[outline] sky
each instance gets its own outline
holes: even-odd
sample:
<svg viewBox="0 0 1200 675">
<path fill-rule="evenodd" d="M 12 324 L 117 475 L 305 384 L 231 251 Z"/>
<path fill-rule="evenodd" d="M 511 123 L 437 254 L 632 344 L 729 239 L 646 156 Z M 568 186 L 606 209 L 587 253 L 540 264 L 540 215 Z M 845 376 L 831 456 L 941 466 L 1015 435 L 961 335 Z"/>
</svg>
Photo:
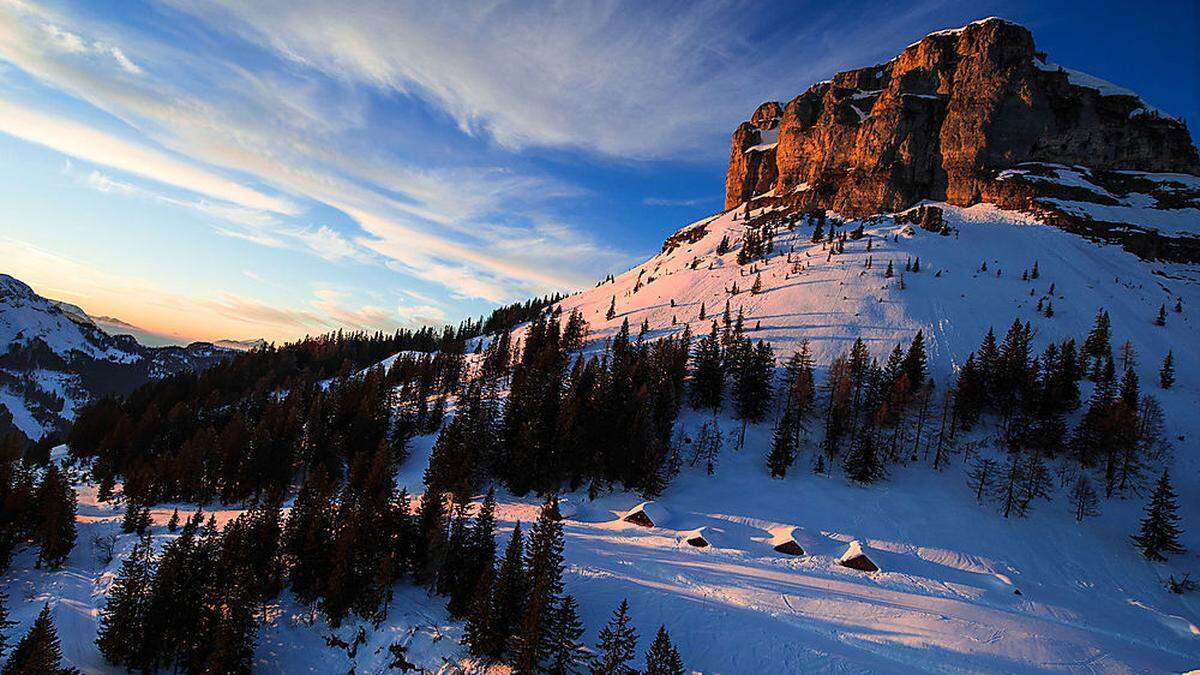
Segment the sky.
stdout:
<svg viewBox="0 0 1200 675">
<path fill-rule="evenodd" d="M 651 256 L 670 233 L 721 208 L 730 132 L 764 100 L 787 100 L 839 70 L 883 62 L 927 33 L 995 14 L 1026 25 L 1051 60 L 1136 90 L 1150 104 L 1197 124 L 1200 110 L 1200 13 L 1194 0 L 1175 2 L 718 2 L 445 2 L 270 0 L 125 0 L 118 3 L 0 0 L 0 271 L 21 278 L 43 295 L 77 304 L 92 315 L 117 317 L 171 343 L 223 338 L 283 341 L 340 328 L 371 331 L 452 323 L 484 314 L 498 304 L 586 288 Z"/>
</svg>

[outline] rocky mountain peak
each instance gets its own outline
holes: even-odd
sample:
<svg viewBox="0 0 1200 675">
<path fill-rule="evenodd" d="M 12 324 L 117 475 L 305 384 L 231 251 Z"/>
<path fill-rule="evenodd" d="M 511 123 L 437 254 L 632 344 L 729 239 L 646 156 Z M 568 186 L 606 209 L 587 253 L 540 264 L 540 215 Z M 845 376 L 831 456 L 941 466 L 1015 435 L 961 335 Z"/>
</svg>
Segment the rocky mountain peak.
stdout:
<svg viewBox="0 0 1200 675">
<path fill-rule="evenodd" d="M 901 211 L 926 198 L 965 206 L 983 201 L 1025 210 L 1039 210 L 1037 184 L 999 178 L 1002 171 L 1028 163 L 1082 166 L 1091 171 L 1137 171 L 1200 174 L 1198 153 L 1183 123 L 1148 106 L 1135 94 L 1099 79 L 1051 63 L 1038 51 L 1028 28 L 993 17 L 958 28 L 929 34 L 886 63 L 838 73 L 830 80 L 812 86 L 782 107 L 771 101 L 763 104 L 734 131 L 726 184 L 726 210 L 760 196 L 802 209 L 825 208 L 852 216 Z"/>
</svg>

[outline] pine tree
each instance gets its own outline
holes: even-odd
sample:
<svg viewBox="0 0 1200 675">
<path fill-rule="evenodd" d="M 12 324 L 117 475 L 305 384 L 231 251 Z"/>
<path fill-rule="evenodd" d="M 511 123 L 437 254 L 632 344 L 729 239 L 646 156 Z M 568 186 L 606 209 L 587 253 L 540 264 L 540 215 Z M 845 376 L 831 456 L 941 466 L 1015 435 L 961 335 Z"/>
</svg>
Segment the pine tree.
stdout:
<svg viewBox="0 0 1200 675">
<path fill-rule="evenodd" d="M 646 668 L 643 675 L 683 675 L 685 671 L 680 655 L 672 643 L 664 625 L 661 625 L 646 655 Z"/>
<path fill-rule="evenodd" d="M 787 405 L 794 409 L 795 413 L 794 425 L 795 439 L 795 447 L 799 446 L 801 432 L 804 428 L 804 420 L 810 414 L 815 398 L 815 381 L 813 369 L 814 365 L 809 346 L 809 340 L 803 339 L 796 353 L 789 360 L 786 366 L 786 372 L 787 384 L 785 398 Z"/>
<path fill-rule="evenodd" d="M 970 353 L 959 372 L 954 391 L 954 411 L 958 422 L 963 429 L 969 430 L 979 418 L 985 406 L 987 392 L 984 385 L 983 376 L 977 363 L 974 353 Z"/>
<path fill-rule="evenodd" d="M 894 275 L 894 270 L 893 263 L 890 259 L 883 277 L 888 278 L 892 278 Z"/>
<path fill-rule="evenodd" d="M 554 675 L 567 675 L 578 671 L 585 661 L 586 654 L 580 642 L 584 632 L 584 627 L 578 615 L 578 605 L 572 595 L 566 595 L 556 606 L 553 619 L 552 629 L 550 633 L 551 641 L 547 667 L 548 672 Z"/>
<path fill-rule="evenodd" d="M 907 376 L 911 387 L 920 387 L 926 380 L 927 359 L 922 330 L 918 330 L 911 343 L 902 363 L 902 369 Z"/>
<path fill-rule="evenodd" d="M 1081 349 L 1082 355 L 1090 359 L 1098 360 L 1111 353 L 1110 338 L 1111 331 L 1110 326 L 1110 320 L 1107 312 L 1102 309 L 1096 315 L 1093 327 L 1087 336 Z"/>
<path fill-rule="evenodd" d="M 755 279 L 750 290 L 752 294 L 756 295 L 762 293 L 762 285 L 761 272 L 755 275 Z"/>
<path fill-rule="evenodd" d="M 154 572 L 153 544 L 148 536 L 142 538 L 134 547 L 123 563 L 109 591 L 106 605 L 100 615 L 97 644 L 102 655 L 111 663 L 129 668 L 141 668 L 148 665 L 143 659 Z"/>
<path fill-rule="evenodd" d="M 1164 470 L 1146 508 L 1146 515 L 1141 524 L 1139 534 L 1132 537 L 1135 543 L 1141 550 L 1146 559 L 1154 561 L 1166 561 L 1165 553 L 1181 553 L 1185 551 L 1179 540 L 1180 531 L 1178 524 L 1180 519 L 1177 513 L 1178 507 L 1175 501 L 1176 496 L 1170 483 L 1168 470 Z"/>
<path fill-rule="evenodd" d="M 250 590 L 239 586 L 235 586 L 220 594 L 221 601 L 212 618 L 211 639 L 204 647 L 202 655 L 194 660 L 197 664 L 203 663 L 202 673 L 250 673 L 257 639 L 258 625 Z"/>
<path fill-rule="evenodd" d="M 748 338 L 737 351 L 737 356 L 734 362 L 734 383 L 732 395 L 736 416 L 745 422 L 754 423 L 762 421 L 769 407 L 771 394 L 771 378 L 774 366 L 774 353 L 769 344 L 761 340 L 751 348 Z"/>
<path fill-rule="evenodd" d="M 777 423 L 774 431 L 771 450 L 767 459 L 767 465 L 772 477 L 783 478 L 795 459 L 796 451 L 795 414 L 791 405 L 787 405 Z"/>
<path fill-rule="evenodd" d="M 533 673 L 541 669 L 559 639 L 553 633 L 555 613 L 562 590 L 563 538 L 561 519 L 557 506 L 557 496 L 551 492 L 542 506 L 538 519 L 531 528 L 526 554 L 525 568 L 528 591 L 519 632 L 514 641 L 514 672 Z"/>
<path fill-rule="evenodd" d="M 455 579 L 447 609 L 456 616 L 462 616 L 468 613 L 481 575 L 492 566 L 496 551 L 495 534 L 495 513 L 496 503 L 494 489 L 489 489 L 467 537 L 462 563 L 457 566 L 459 572 Z"/>
<path fill-rule="evenodd" d="M 495 622 L 496 615 L 494 607 L 493 588 L 495 577 L 494 562 L 490 562 L 480 574 L 475 587 L 470 610 L 465 623 L 462 644 L 467 645 L 471 654 L 477 656 L 490 656 L 496 643 L 503 644 L 503 640 L 497 637 Z"/>
<path fill-rule="evenodd" d="M 1173 352 L 1169 350 L 1163 361 L 1162 366 L 1159 372 L 1159 377 L 1160 387 L 1165 390 L 1171 388 L 1175 381 L 1175 370 L 1173 362 Z"/>
<path fill-rule="evenodd" d="M 722 357 L 716 320 L 714 321 L 709 335 L 698 340 L 692 354 L 691 363 L 692 382 L 691 387 L 691 401 L 694 408 L 703 409 L 719 410 L 722 402 L 725 379 L 725 373 L 722 363 Z"/>
<path fill-rule="evenodd" d="M 446 509 L 446 496 L 436 483 L 427 488 L 416 514 L 416 527 L 413 557 L 413 569 L 415 578 L 421 582 L 435 582 L 442 565 L 447 548 L 449 518 Z"/>
<path fill-rule="evenodd" d="M 864 484 L 873 483 L 883 477 L 884 471 L 878 455 L 874 434 L 868 431 L 860 434 L 843 459 L 843 470 L 847 478 L 857 483 Z"/>
<path fill-rule="evenodd" d="M 208 637 L 200 628 L 209 617 L 208 604 L 216 579 L 219 536 L 214 522 L 200 529 L 202 515 L 198 512 L 184 525 L 179 536 L 165 546 L 154 573 L 146 616 L 144 644 L 155 646 L 139 657 L 160 668 L 185 667 L 208 648 Z"/>
<path fill-rule="evenodd" d="M 1099 501 L 1098 496 L 1085 474 L 1081 473 L 1069 493 L 1069 497 L 1073 512 L 1077 522 L 1081 522 L 1087 517 L 1092 517 L 1099 514 Z"/>
<path fill-rule="evenodd" d="M 524 548 L 523 537 L 519 521 L 514 528 L 495 579 L 493 589 L 491 631 L 483 642 L 483 653 L 496 658 L 502 654 L 509 638 L 519 624 L 524 611 L 524 603 L 527 585 L 522 563 Z"/>
<path fill-rule="evenodd" d="M 1155 326 L 1166 326 L 1166 315 L 1165 304 L 1161 304 L 1155 322 Z"/>
<path fill-rule="evenodd" d="M 637 671 L 630 665 L 636 654 L 636 645 L 638 638 L 636 631 L 630 624 L 628 601 L 623 599 L 609 621 L 601 630 L 590 670 L 591 675 L 634 675 Z"/>
<path fill-rule="evenodd" d="M 606 319 L 610 321 L 613 320 L 616 315 L 615 298 L 615 294 L 611 299 L 610 305 L 605 315 Z"/>
<path fill-rule="evenodd" d="M 168 531 L 171 533 L 175 533 L 178 529 L 179 524 L 180 520 L 179 515 L 178 508 L 175 508 L 167 524 Z"/>
<path fill-rule="evenodd" d="M 75 545 L 76 535 L 75 521 L 76 511 L 76 495 L 67 478 L 58 468 L 56 463 L 51 461 L 35 495 L 35 502 L 37 506 L 34 537 L 39 547 L 37 566 L 46 565 L 53 568 L 61 567 Z"/>
<path fill-rule="evenodd" d="M 7 637 L 4 633 L 9 628 L 17 623 L 9 620 L 9 614 L 7 604 L 8 599 L 7 595 L 0 593 L 0 658 L 4 657 L 7 647 Z"/>
<path fill-rule="evenodd" d="M 460 586 L 466 585 L 465 579 L 469 573 L 468 568 L 471 563 L 468 542 L 468 531 L 467 502 L 454 502 L 448 535 L 446 541 L 444 559 L 436 578 L 435 591 L 442 595 L 451 595 L 451 602 Z M 446 605 L 453 615 L 458 616 L 457 608 L 450 610 L 450 601 Z"/>
<path fill-rule="evenodd" d="M 316 601 L 329 571 L 329 553 L 333 536 L 334 518 L 333 498 L 336 487 L 330 477 L 322 468 L 318 467 L 310 473 L 301 486 L 288 517 L 282 539 L 282 551 L 288 570 L 288 579 L 292 590 L 302 604 L 310 604 Z"/>
<path fill-rule="evenodd" d="M 79 673 L 75 668 L 61 666 L 62 655 L 61 647 L 57 631 L 51 618 L 49 605 L 45 604 L 32 626 L 15 647 L 0 674 L 5 675 L 65 675 Z"/>
</svg>

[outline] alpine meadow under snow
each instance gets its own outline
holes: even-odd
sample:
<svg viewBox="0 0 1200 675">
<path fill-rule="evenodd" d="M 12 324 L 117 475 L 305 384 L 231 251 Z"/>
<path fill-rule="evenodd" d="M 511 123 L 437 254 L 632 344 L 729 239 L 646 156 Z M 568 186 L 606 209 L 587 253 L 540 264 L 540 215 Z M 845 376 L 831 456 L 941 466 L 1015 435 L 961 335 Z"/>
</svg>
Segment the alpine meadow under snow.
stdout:
<svg viewBox="0 0 1200 675">
<path fill-rule="evenodd" d="M 145 375 L 136 389 L 73 391 L 67 411 L 44 425 L 18 397 L 20 382 L 81 381 L 71 363 L 152 359 L 158 353 L 73 321 L 18 281 L 0 276 L 0 338 L 12 345 L 0 366 L 0 487 L 4 657 L 23 651 L 17 645 L 48 606 L 64 665 L 89 673 L 148 671 L 296 673 L 481 672 L 704 673 L 879 672 L 1188 672 L 1200 663 L 1200 348 L 1200 261 L 1187 259 L 1200 237 L 1200 176 L 1131 170 L 1128 184 L 1087 167 L 1037 161 L 993 171 L 996 184 L 1038 185 L 1037 209 L 923 198 L 905 209 L 861 217 L 791 201 L 766 183 L 749 185 L 755 196 L 671 234 L 655 257 L 580 292 L 517 303 L 452 328 L 320 336 L 285 345 L 226 343 L 217 358 Z M 745 153 L 775 152 L 784 126 L 747 135 Z M 1137 97 L 1075 72 L 1070 81 L 1108 96 Z M 1156 242 L 1172 255 L 1146 255 L 1145 237 Z"/>
</svg>

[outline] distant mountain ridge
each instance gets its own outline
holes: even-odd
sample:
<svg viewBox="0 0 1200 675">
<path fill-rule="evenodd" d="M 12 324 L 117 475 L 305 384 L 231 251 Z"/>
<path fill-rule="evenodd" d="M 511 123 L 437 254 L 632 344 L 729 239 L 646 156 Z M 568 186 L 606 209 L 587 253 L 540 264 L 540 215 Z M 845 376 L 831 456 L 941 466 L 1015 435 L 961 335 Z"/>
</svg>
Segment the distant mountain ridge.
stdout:
<svg viewBox="0 0 1200 675">
<path fill-rule="evenodd" d="M 145 346 L 132 336 L 124 334 L 113 335 L 103 330 L 106 325 L 130 325 L 118 320 L 92 317 L 75 305 L 41 297 L 26 284 L 11 276 L 0 273 L 0 404 L 9 410 L 17 426 L 33 439 L 63 429 L 79 407 L 100 396 L 127 393 L 145 382 L 187 370 L 203 369 L 236 353 L 233 347 L 197 342 L 184 346 Z"/>
<path fill-rule="evenodd" d="M 960 28 L 931 33 L 884 64 L 837 73 L 831 80 L 816 84 L 787 103 L 765 102 L 734 132 L 726 182 L 726 210 L 757 198 L 799 209 L 825 208 L 852 217 L 901 211 L 927 199 L 962 206 L 984 202 L 1037 215 L 1044 221 L 1084 235 L 1118 241 L 1141 257 L 1200 262 L 1200 160 L 1185 124 L 1147 105 L 1138 95 L 1095 77 L 1058 66 L 1036 49 L 1029 29 L 998 18 L 988 18 Z M 1165 226 L 1133 226 L 1122 209 L 1147 203 L 1160 210 Z M 1060 169 L 1080 175 L 1084 182 L 1056 174 Z"/>
</svg>

